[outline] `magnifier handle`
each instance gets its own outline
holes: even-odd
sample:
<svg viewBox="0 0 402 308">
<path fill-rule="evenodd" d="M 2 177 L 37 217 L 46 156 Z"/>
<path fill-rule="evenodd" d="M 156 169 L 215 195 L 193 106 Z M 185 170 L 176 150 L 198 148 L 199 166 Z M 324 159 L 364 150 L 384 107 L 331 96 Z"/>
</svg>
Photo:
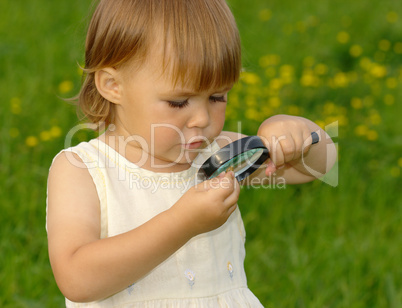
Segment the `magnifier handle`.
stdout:
<svg viewBox="0 0 402 308">
<path fill-rule="evenodd" d="M 312 132 L 311 134 L 312 140 L 312 144 L 315 144 L 319 142 L 319 136 L 317 132 Z"/>
</svg>

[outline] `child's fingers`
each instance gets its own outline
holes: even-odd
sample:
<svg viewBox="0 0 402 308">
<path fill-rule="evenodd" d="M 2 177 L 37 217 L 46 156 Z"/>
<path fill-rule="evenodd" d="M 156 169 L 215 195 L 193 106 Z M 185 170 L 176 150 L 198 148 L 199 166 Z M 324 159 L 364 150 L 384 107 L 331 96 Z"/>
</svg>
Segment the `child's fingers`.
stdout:
<svg viewBox="0 0 402 308">
<path fill-rule="evenodd" d="M 235 211 L 237 207 L 237 203 L 235 203 L 235 204 L 231 206 L 228 210 L 228 216 L 229 216 Z"/>
<path fill-rule="evenodd" d="M 272 161 L 276 167 L 277 168 L 285 164 L 285 158 L 280 141 L 281 140 L 276 140 L 270 147 L 270 157 Z"/>
<path fill-rule="evenodd" d="M 238 200 L 240 193 L 240 185 L 234 176 L 234 174 L 232 171 L 232 178 L 233 188 L 232 192 L 228 195 L 224 201 L 225 205 L 229 207 L 232 207 Z"/>
<path fill-rule="evenodd" d="M 270 159 L 268 163 L 267 164 L 267 168 L 266 166 L 265 172 L 266 176 L 269 176 L 274 173 L 277 169 L 273 161 L 271 160 Z"/>
<path fill-rule="evenodd" d="M 295 150 L 294 153 L 293 160 L 295 160 L 299 159 L 302 155 L 304 150 L 305 132 L 303 131 L 299 131 L 294 137 Z"/>
<path fill-rule="evenodd" d="M 305 154 L 308 152 L 312 144 L 312 139 L 311 132 L 309 131 L 304 131 L 303 134 L 303 138 L 302 153 Z"/>
<path fill-rule="evenodd" d="M 233 190 L 233 186 L 234 173 L 232 172 L 222 172 L 222 173 L 215 177 L 202 183 L 206 190 L 210 190 L 211 189 L 216 190 L 220 190 L 223 197 L 226 198 Z"/>
<path fill-rule="evenodd" d="M 296 147 L 296 145 L 293 136 L 289 135 L 285 137 L 286 138 L 280 141 L 280 146 L 282 151 L 283 159 L 283 160 L 280 165 L 282 165 L 285 163 L 293 160 L 295 155 Z"/>
</svg>

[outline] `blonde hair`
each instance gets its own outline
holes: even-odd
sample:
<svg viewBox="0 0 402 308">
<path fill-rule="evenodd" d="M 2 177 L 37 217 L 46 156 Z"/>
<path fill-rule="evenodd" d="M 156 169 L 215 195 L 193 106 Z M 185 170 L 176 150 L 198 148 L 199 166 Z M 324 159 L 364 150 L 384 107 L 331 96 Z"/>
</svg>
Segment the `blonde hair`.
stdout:
<svg viewBox="0 0 402 308">
<path fill-rule="evenodd" d="M 236 83 L 239 77 L 241 66 L 241 55 L 240 38 L 234 18 L 225 0 L 101 0 L 94 13 L 89 26 L 86 42 L 85 65 L 82 88 L 78 96 L 78 106 L 86 117 L 92 122 L 97 124 L 104 122 L 107 126 L 113 122 L 114 116 L 113 104 L 100 95 L 95 84 L 95 72 L 107 67 L 119 68 L 129 62 L 139 64 L 151 59 L 147 59 L 158 38 L 162 37 L 162 63 L 165 73 L 170 74 L 175 84 L 180 83 L 195 90 L 202 91 L 214 87 L 218 88 Z"/>
</svg>

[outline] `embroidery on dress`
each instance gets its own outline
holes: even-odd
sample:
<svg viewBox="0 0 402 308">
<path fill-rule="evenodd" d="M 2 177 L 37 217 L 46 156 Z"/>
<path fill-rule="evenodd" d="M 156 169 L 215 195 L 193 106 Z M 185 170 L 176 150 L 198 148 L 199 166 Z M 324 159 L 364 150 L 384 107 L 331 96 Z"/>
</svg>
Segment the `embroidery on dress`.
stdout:
<svg viewBox="0 0 402 308">
<path fill-rule="evenodd" d="M 129 294 L 130 296 L 134 290 L 134 287 L 135 283 L 131 284 L 133 285 L 128 286 L 127 291 Z"/>
<path fill-rule="evenodd" d="M 234 270 L 232 265 L 231 262 L 228 262 L 227 264 L 227 268 L 231 279 L 233 280 L 233 274 Z"/>
<path fill-rule="evenodd" d="M 195 273 L 189 269 L 187 269 L 184 274 L 185 274 L 185 275 L 188 280 L 188 282 L 191 288 L 192 288 L 195 283 Z"/>
</svg>

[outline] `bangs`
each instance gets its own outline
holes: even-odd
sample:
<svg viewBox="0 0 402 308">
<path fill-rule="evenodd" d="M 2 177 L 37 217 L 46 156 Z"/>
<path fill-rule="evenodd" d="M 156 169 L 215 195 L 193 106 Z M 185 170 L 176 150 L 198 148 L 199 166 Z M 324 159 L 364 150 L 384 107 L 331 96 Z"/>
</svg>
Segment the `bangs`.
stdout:
<svg viewBox="0 0 402 308">
<path fill-rule="evenodd" d="M 241 53 L 240 38 L 234 18 L 229 8 L 224 0 L 173 0 L 164 1 L 164 5 L 159 5 L 157 9 L 162 10 L 163 20 L 161 27 L 165 35 L 162 42 L 163 62 L 163 73 L 168 75 L 175 86 L 180 86 L 202 92 L 212 88 L 221 88 L 236 83 L 239 78 L 241 67 Z"/>
</svg>

